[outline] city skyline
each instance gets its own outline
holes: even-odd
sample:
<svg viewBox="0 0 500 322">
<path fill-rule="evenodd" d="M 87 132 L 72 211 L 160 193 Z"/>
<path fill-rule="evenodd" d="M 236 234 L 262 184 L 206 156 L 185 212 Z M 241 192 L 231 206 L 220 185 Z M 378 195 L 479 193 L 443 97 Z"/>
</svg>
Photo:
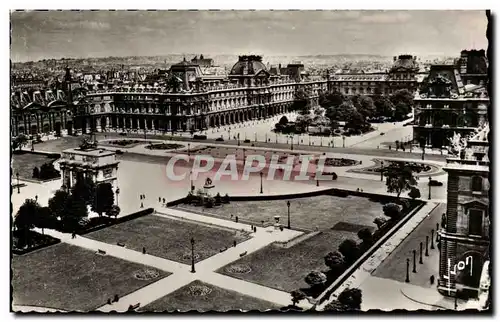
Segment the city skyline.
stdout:
<svg viewBox="0 0 500 322">
<path fill-rule="evenodd" d="M 159 56 L 175 54 L 200 53 L 208 55 L 232 55 L 251 52 L 266 56 L 295 55 L 299 56 L 321 54 L 330 55 L 355 53 L 391 56 L 400 53 L 408 53 L 418 55 L 432 55 L 455 56 L 463 49 L 487 49 L 488 44 L 486 34 L 487 19 L 484 11 L 156 11 L 39 11 L 33 12 L 11 12 L 11 60 L 15 62 L 34 61 L 43 59 L 139 56 Z"/>
</svg>

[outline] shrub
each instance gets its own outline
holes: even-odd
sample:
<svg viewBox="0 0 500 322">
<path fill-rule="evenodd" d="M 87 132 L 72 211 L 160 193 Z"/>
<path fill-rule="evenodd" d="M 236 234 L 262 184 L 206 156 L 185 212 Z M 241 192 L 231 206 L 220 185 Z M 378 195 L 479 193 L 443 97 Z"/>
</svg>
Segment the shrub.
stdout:
<svg viewBox="0 0 500 322">
<path fill-rule="evenodd" d="M 306 295 L 300 290 L 294 290 L 296 291 L 292 291 L 290 294 L 292 298 L 292 305 L 295 306 L 296 306 L 297 303 L 305 299 L 306 297 Z"/>
<path fill-rule="evenodd" d="M 338 249 L 341 254 L 345 257 L 347 264 L 350 264 L 357 260 L 359 256 L 359 247 L 355 240 L 350 239 L 346 239 L 339 245 Z"/>
<path fill-rule="evenodd" d="M 368 228 L 362 228 L 357 234 L 358 238 L 362 240 L 364 242 L 370 243 L 372 239 L 372 233 L 370 229 Z"/>
<path fill-rule="evenodd" d="M 40 167 L 39 174 L 38 178 L 41 180 L 47 180 L 56 178 L 60 176 L 60 172 L 57 170 L 55 168 L 53 164 L 49 162 L 44 164 Z"/>
<path fill-rule="evenodd" d="M 34 167 L 33 169 L 33 173 L 32 177 L 36 179 L 38 179 L 40 176 L 40 169 L 39 171 L 38 167 Z"/>
<path fill-rule="evenodd" d="M 389 203 L 385 205 L 384 204 L 383 209 L 384 215 L 388 217 L 392 220 L 396 220 L 400 218 L 401 216 L 401 211 L 400 206 L 394 203 Z"/>
<path fill-rule="evenodd" d="M 226 193 L 224 197 L 222 199 L 222 203 L 227 204 L 231 203 L 230 202 L 230 198 L 228 194 Z"/>
<path fill-rule="evenodd" d="M 215 201 L 213 197 L 206 197 L 204 203 L 206 204 L 204 204 L 206 208 L 213 208 L 215 203 Z"/>
<path fill-rule="evenodd" d="M 336 172 L 332 173 L 332 180 L 337 180 L 338 177 L 336 173 L 334 173 Z"/>
<path fill-rule="evenodd" d="M 349 310 L 360 310 L 361 308 L 362 298 L 362 294 L 361 290 L 356 288 L 351 289 L 347 288 L 349 289 L 345 289 L 342 293 L 340 293 L 338 297 L 338 301 L 345 306 Z"/>
<path fill-rule="evenodd" d="M 216 206 L 220 206 L 222 203 L 222 199 L 220 193 L 217 193 L 214 199 L 214 205 Z"/>
<path fill-rule="evenodd" d="M 340 272 L 345 266 L 345 259 L 343 255 L 338 251 L 328 253 L 324 258 L 325 262 L 325 265 L 329 267 L 330 269 L 336 273 Z"/>
<path fill-rule="evenodd" d="M 373 223 L 378 226 L 376 227 L 379 229 L 388 221 L 384 218 L 382 217 L 378 217 L 374 219 Z"/>
<path fill-rule="evenodd" d="M 318 286 L 319 285 L 323 285 L 327 280 L 326 276 L 324 273 L 316 271 L 312 271 L 312 272 L 308 274 L 305 278 L 305 282 L 311 286 L 312 287 Z"/>
</svg>

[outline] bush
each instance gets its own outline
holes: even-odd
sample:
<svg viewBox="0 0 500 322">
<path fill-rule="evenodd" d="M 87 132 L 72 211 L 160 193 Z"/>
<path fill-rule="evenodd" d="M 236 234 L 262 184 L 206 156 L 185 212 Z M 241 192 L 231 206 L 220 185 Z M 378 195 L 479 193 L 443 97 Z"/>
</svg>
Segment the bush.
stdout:
<svg viewBox="0 0 500 322">
<path fill-rule="evenodd" d="M 230 198 L 228 194 L 226 193 L 224 197 L 222 199 L 222 203 L 227 204 L 231 203 L 230 202 Z"/>
<path fill-rule="evenodd" d="M 408 210 L 411 206 L 410 202 L 408 200 L 404 199 L 400 199 L 398 202 L 400 203 L 398 204 L 401 204 L 403 210 Z"/>
<path fill-rule="evenodd" d="M 376 227 L 379 229 L 388 221 L 384 218 L 382 217 L 378 217 L 374 219 L 373 223 L 378 226 Z"/>
<path fill-rule="evenodd" d="M 338 177 L 336 173 L 334 173 L 336 172 L 332 173 L 332 180 L 337 180 Z"/>
<path fill-rule="evenodd" d="M 222 203 L 222 199 L 220 193 L 217 193 L 214 199 L 214 205 L 216 206 L 220 206 Z"/>
<path fill-rule="evenodd" d="M 53 164 L 49 162 L 44 164 L 40 167 L 38 179 L 43 180 L 47 180 L 56 178 L 60 177 L 60 171 L 56 170 Z"/>
<path fill-rule="evenodd" d="M 412 198 L 414 200 L 418 198 L 420 198 L 420 190 L 416 187 L 411 187 L 411 189 L 409 193 L 408 192 L 408 197 Z"/>
<path fill-rule="evenodd" d="M 32 177 L 36 179 L 38 179 L 40 176 L 40 169 L 39 171 L 38 167 L 34 167 L 33 169 L 33 173 Z"/>
<path fill-rule="evenodd" d="M 345 257 L 346 261 L 348 264 L 352 264 L 354 261 L 358 259 L 359 255 L 359 247 L 355 240 L 350 239 L 346 239 L 339 245 L 338 249 L 341 254 Z"/>
<path fill-rule="evenodd" d="M 361 290 L 356 288 L 351 289 L 347 288 L 349 289 L 345 289 L 342 293 L 340 293 L 338 297 L 338 301 L 350 310 L 360 310 L 361 308 L 362 298 L 362 294 Z"/>
<path fill-rule="evenodd" d="M 385 205 L 384 204 L 383 209 L 384 215 L 388 217 L 392 220 L 396 220 L 400 218 L 401 216 L 401 211 L 400 206 L 394 203 L 389 203 Z"/>
<path fill-rule="evenodd" d="M 205 198 L 204 202 L 204 206 L 207 208 L 213 208 L 215 203 L 215 201 L 213 197 L 208 197 L 206 198 Z"/>
<path fill-rule="evenodd" d="M 362 228 L 357 234 L 358 238 L 364 242 L 371 243 L 372 239 L 372 233 L 370 229 L 371 228 Z"/>
<path fill-rule="evenodd" d="M 312 272 L 308 274 L 305 278 L 305 282 L 311 286 L 312 287 L 320 285 L 323 285 L 327 280 L 326 276 L 324 273 L 317 271 L 312 271 Z"/>
</svg>

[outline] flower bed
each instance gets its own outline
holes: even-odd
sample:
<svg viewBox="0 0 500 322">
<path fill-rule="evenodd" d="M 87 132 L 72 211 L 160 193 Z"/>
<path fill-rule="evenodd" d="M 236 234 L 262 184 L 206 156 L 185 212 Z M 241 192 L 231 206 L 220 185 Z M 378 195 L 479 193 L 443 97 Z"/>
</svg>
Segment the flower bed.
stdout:
<svg viewBox="0 0 500 322">
<path fill-rule="evenodd" d="M 362 173 L 367 174 L 380 174 L 381 170 L 386 171 L 394 164 L 398 161 L 384 161 L 384 166 L 382 169 L 381 164 L 382 160 L 374 159 L 375 165 L 366 168 L 350 170 L 352 172 Z M 405 162 L 411 168 L 413 173 L 417 176 L 423 176 L 431 174 L 429 173 L 434 173 L 439 171 L 438 167 L 431 165 L 422 163 L 414 162 Z"/>
<path fill-rule="evenodd" d="M 146 146 L 147 149 L 154 150 L 167 150 L 178 149 L 184 147 L 183 145 L 170 143 L 161 143 L 157 144 L 151 144 Z"/>
<path fill-rule="evenodd" d="M 144 143 L 144 141 L 128 139 L 122 139 L 124 140 L 119 140 L 105 141 L 106 144 L 123 147 L 131 147 L 135 145 L 137 145 L 141 143 Z"/>
<path fill-rule="evenodd" d="M 339 167 L 348 166 L 353 166 L 359 164 L 360 162 L 356 160 L 351 159 L 339 158 L 326 158 L 324 165 L 327 166 Z M 315 163 L 318 164 L 319 160 L 316 160 Z"/>
</svg>

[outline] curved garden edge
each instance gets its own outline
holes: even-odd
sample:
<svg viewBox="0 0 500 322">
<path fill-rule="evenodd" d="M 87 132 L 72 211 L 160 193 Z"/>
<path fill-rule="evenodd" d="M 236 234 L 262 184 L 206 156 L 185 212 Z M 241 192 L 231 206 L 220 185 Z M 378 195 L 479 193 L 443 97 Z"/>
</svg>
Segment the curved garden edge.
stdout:
<svg viewBox="0 0 500 322">
<path fill-rule="evenodd" d="M 354 273 L 377 249 L 391 238 L 395 232 L 396 232 L 403 226 L 428 203 L 425 201 L 421 201 L 421 203 L 413 209 L 413 210 L 397 223 L 382 237 L 355 262 L 326 289 L 315 300 L 313 304 L 313 310 L 320 304 L 329 299 L 338 287 Z"/>
<path fill-rule="evenodd" d="M 447 308 L 439 305 L 426 303 L 422 301 L 416 300 L 408 295 L 402 290 L 404 289 L 400 289 L 400 291 L 403 296 L 411 301 L 434 308 L 446 310 L 450 310 L 450 308 Z"/>
</svg>

